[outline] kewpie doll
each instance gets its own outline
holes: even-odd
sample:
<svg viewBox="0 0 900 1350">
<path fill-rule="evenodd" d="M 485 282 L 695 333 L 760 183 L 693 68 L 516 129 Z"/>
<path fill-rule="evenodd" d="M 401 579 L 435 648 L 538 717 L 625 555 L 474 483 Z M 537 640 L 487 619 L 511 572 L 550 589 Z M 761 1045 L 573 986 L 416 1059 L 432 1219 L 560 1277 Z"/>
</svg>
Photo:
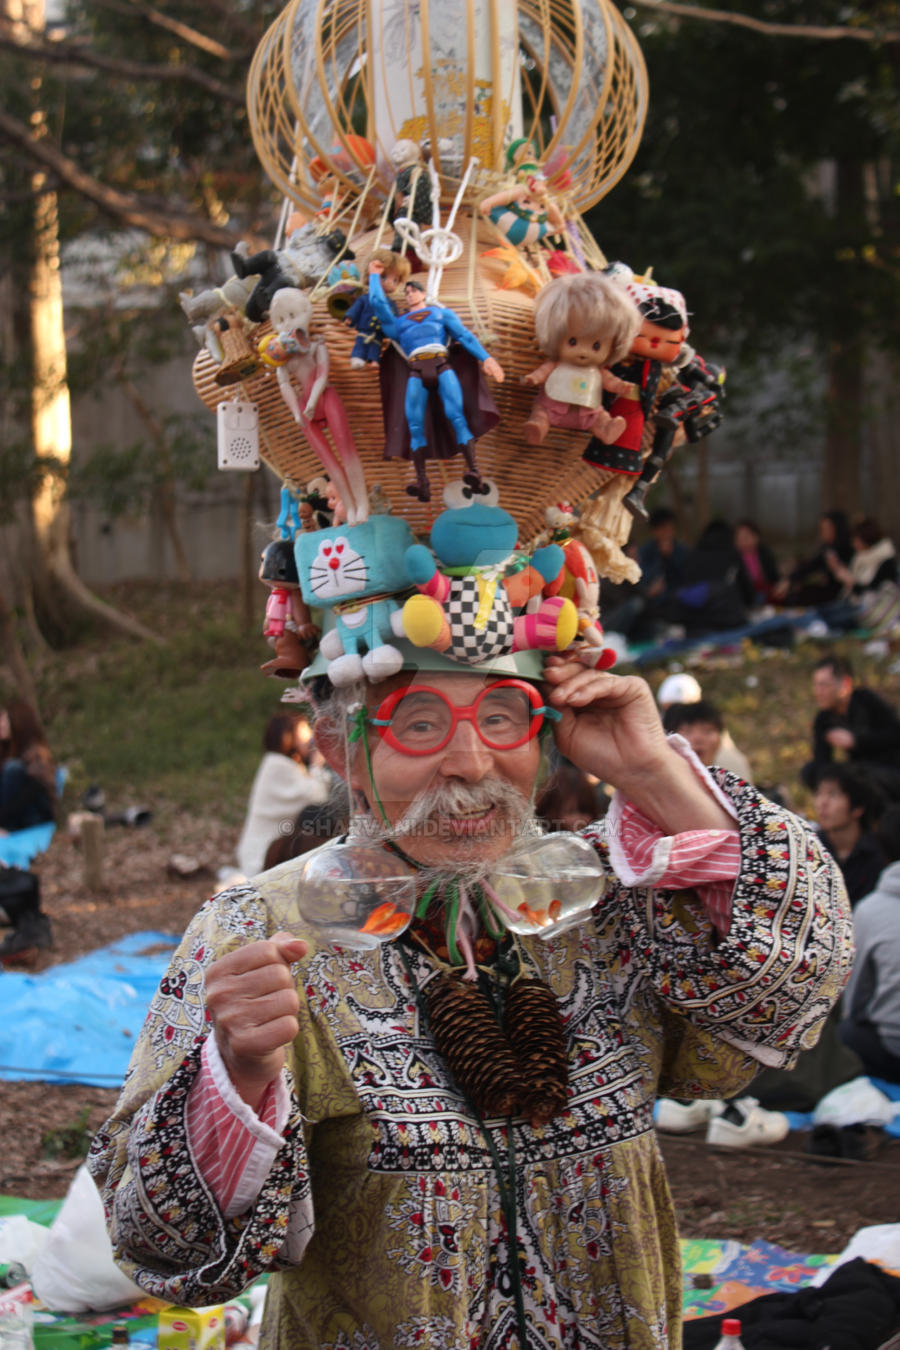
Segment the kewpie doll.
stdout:
<svg viewBox="0 0 900 1350">
<path fill-rule="evenodd" d="M 524 377 L 527 383 L 542 387 L 523 430 L 525 442 L 534 445 L 542 443 L 552 425 L 592 432 L 603 443 L 613 444 L 627 428 L 624 417 L 612 417 L 602 404 L 604 390 L 623 396 L 633 393 L 633 385 L 614 376 L 606 367 L 626 356 L 641 325 L 641 314 L 623 287 L 600 273 L 584 273 L 557 277 L 542 289 L 535 302 L 534 322 L 538 346 L 551 359 Z"/>
</svg>

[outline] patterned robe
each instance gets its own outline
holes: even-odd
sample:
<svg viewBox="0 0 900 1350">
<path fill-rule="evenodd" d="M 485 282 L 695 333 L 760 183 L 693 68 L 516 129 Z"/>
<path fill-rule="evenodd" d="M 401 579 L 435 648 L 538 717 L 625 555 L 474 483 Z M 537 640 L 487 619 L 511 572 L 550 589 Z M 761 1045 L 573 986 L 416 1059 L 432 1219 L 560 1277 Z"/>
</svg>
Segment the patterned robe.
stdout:
<svg viewBox="0 0 900 1350">
<path fill-rule="evenodd" d="M 293 862 L 208 902 L 188 930 L 148 1014 L 117 1109 L 93 1143 L 92 1170 L 104 1190 L 113 1242 L 124 1268 L 150 1293 L 179 1303 L 206 1304 L 230 1297 L 263 1270 L 272 1269 L 261 1350 L 377 1350 L 421 1346 L 434 1350 L 519 1350 L 502 1190 L 511 1184 L 515 1199 L 515 1241 L 531 1350 L 676 1350 L 680 1345 L 680 1269 L 674 1215 L 651 1119 L 657 1092 L 685 1098 L 736 1094 L 763 1064 L 785 1065 L 814 1040 L 849 973 L 852 944 L 847 901 L 838 870 L 802 821 L 726 772 L 713 772 L 738 809 L 742 860 L 728 936 L 718 940 L 696 895 L 612 884 L 589 923 L 549 941 L 521 940 L 522 965 L 553 987 L 568 1031 L 570 1078 L 568 1111 L 536 1129 L 522 1119 L 478 1121 L 466 1105 L 421 1021 L 418 1002 L 395 943 L 364 953 L 314 946 L 295 968 L 302 1029 L 288 1055 L 293 1107 L 281 1147 L 250 1211 L 226 1221 L 194 1165 L 185 1129 L 185 1104 L 209 1027 L 202 1001 L 203 967 L 238 944 L 297 924 Z M 435 975 L 432 960 L 410 948 L 410 971 L 421 988 Z M 604 824 L 584 833 L 605 856 Z"/>
</svg>

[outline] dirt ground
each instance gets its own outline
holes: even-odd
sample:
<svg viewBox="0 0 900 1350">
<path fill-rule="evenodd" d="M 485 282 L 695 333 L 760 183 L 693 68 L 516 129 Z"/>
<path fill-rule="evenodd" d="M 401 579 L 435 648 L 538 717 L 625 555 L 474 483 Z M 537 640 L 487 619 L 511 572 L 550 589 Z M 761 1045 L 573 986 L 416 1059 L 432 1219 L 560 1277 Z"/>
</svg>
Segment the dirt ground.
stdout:
<svg viewBox="0 0 900 1350">
<path fill-rule="evenodd" d="M 804 1153 L 806 1136 L 795 1132 L 778 1146 L 735 1152 L 708 1147 L 701 1136 L 662 1136 L 662 1145 L 682 1233 L 685 1237 L 731 1238 L 749 1242 L 760 1237 L 799 1253 L 838 1252 L 861 1226 L 897 1222 L 900 1191 L 900 1140 L 879 1137 L 872 1161 L 824 1163 Z M 39 960 L 38 969 L 71 960 L 131 932 L 152 930 L 179 934 L 203 900 L 216 889 L 215 871 L 232 857 L 236 834 L 211 820 L 166 821 L 164 829 L 108 830 L 105 839 L 105 892 L 90 894 L 82 883 L 83 860 L 78 846 L 61 831 L 48 854 L 39 863 L 44 905 L 54 925 L 54 948 Z M 104 1120 L 115 1100 L 115 1091 L 78 1085 L 3 1082 L 0 1092 L 0 1193 L 39 1199 L 64 1195 L 80 1158 L 59 1156 L 60 1137 L 68 1129 L 83 1140 Z M 194 859 L 201 870 L 186 879 L 176 876 L 170 864 L 174 852 Z"/>
</svg>

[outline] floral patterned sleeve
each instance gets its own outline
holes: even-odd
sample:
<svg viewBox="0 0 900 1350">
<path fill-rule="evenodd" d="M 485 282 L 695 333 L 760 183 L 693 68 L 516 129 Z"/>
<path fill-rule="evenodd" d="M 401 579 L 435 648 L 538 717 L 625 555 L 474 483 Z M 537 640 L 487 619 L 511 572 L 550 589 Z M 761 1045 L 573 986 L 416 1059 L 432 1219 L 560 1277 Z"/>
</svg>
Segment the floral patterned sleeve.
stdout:
<svg viewBox="0 0 900 1350">
<path fill-rule="evenodd" d="M 717 934 L 708 913 L 694 891 L 617 885 L 606 901 L 617 907 L 625 960 L 641 967 L 662 1010 L 665 1044 L 659 1092 L 687 1098 L 706 1094 L 716 1072 L 717 1047 L 727 1047 L 745 1057 L 744 1079 L 755 1065 L 790 1067 L 800 1050 L 815 1045 L 824 1020 L 849 977 L 853 952 L 849 904 L 840 870 L 802 819 L 761 795 L 753 786 L 722 769 L 712 769 L 709 777 L 737 811 L 741 862 L 732 895 L 730 927 L 724 937 Z M 600 852 L 609 857 L 608 823 L 602 820 L 583 832 Z"/>
<path fill-rule="evenodd" d="M 146 1291 L 169 1302 L 197 1306 L 230 1299 L 264 1270 L 299 1262 L 314 1226 L 303 1116 L 294 1095 L 282 1141 L 251 1209 L 235 1218 L 225 1218 L 193 1155 L 186 1121 L 189 1092 L 200 1070 L 202 1049 L 210 1028 L 203 998 L 204 967 L 241 943 L 268 936 L 265 905 L 251 887 L 238 887 L 219 895 L 205 905 L 189 927 L 152 1002 L 133 1055 L 117 1108 L 93 1141 L 89 1165 L 102 1192 L 116 1257 L 124 1270 Z"/>
</svg>

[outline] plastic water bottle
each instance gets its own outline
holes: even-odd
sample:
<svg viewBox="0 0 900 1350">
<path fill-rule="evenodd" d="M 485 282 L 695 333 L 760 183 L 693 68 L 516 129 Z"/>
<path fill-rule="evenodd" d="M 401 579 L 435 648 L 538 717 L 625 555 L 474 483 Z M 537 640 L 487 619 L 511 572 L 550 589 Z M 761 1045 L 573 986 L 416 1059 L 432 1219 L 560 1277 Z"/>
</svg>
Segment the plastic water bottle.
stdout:
<svg viewBox="0 0 900 1350">
<path fill-rule="evenodd" d="M 714 1350 L 744 1350 L 743 1344 L 740 1338 L 741 1324 L 739 1320 L 734 1318 L 725 1318 L 721 1324 L 721 1337 Z"/>
</svg>

